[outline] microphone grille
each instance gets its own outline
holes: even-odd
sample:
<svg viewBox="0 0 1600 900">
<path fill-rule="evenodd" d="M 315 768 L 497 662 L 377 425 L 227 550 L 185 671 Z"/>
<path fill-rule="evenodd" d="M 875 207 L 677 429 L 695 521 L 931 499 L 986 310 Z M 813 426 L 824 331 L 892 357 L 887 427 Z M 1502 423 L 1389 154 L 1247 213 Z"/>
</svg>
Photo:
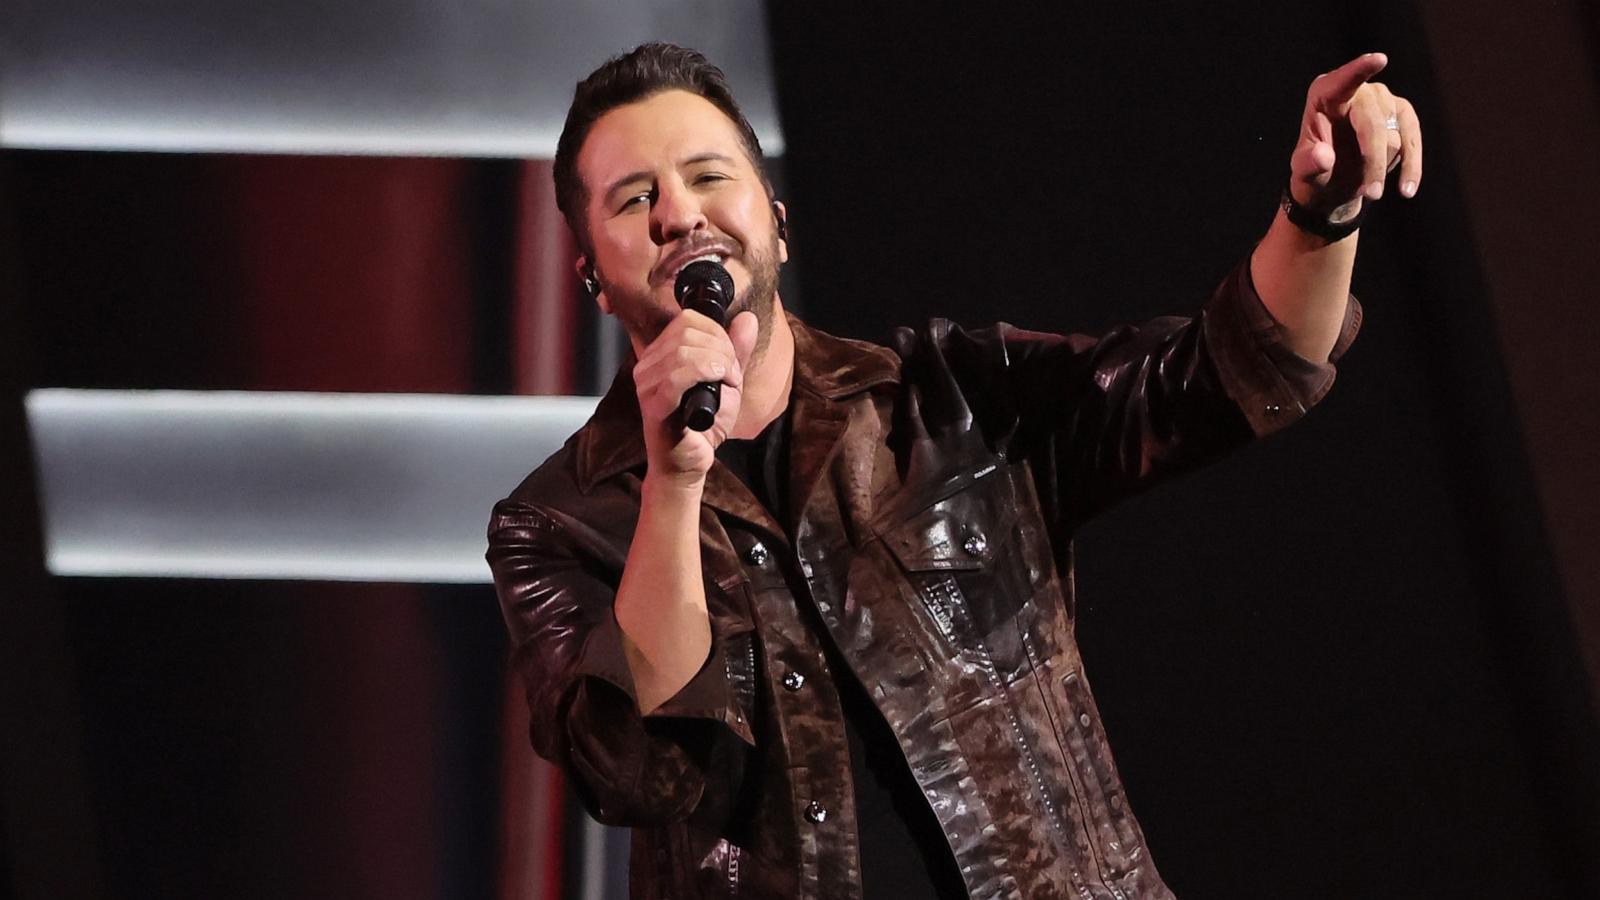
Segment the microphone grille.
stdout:
<svg viewBox="0 0 1600 900">
<path fill-rule="evenodd" d="M 731 303 L 734 295 L 734 285 L 732 277 L 722 265 L 712 260 L 698 260 L 687 265 L 679 273 L 675 282 L 675 296 L 681 304 L 690 291 L 701 285 L 718 294 L 719 302 L 725 306 Z"/>
</svg>

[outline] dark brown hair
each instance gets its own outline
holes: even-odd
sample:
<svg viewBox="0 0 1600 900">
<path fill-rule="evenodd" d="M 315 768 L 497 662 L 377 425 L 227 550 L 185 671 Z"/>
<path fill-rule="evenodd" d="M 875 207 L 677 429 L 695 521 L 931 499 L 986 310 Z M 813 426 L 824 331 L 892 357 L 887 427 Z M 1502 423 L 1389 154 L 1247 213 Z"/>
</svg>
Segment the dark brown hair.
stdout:
<svg viewBox="0 0 1600 900">
<path fill-rule="evenodd" d="M 594 122 L 614 108 L 637 102 L 667 90 L 679 89 L 694 93 L 716 106 L 735 124 L 746 152 L 770 198 L 773 192 L 757 136 L 736 103 L 724 73 L 697 51 L 668 43 L 644 43 L 628 53 L 609 59 L 578 84 L 558 143 L 553 168 L 557 204 L 583 253 L 590 254 L 584 216 L 589 195 L 577 171 L 577 156 Z"/>
</svg>

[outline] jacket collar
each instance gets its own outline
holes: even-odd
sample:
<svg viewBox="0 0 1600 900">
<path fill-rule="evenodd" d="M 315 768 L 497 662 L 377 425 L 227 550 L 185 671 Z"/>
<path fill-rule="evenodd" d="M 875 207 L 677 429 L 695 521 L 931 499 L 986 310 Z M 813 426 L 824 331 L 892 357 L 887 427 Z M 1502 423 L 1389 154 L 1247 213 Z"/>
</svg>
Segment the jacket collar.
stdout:
<svg viewBox="0 0 1600 900">
<path fill-rule="evenodd" d="M 785 312 L 795 342 L 795 380 L 789 406 L 810 407 L 819 401 L 827 406 L 877 385 L 900 380 L 899 357 L 887 348 L 860 341 L 841 338 L 808 327 L 795 316 Z M 606 395 L 601 399 L 593 416 L 577 434 L 577 474 L 580 491 L 587 494 L 595 485 L 618 474 L 644 465 L 647 459 L 632 369 L 636 359 L 630 350 Z M 797 418 L 796 434 L 803 427 Z"/>
</svg>

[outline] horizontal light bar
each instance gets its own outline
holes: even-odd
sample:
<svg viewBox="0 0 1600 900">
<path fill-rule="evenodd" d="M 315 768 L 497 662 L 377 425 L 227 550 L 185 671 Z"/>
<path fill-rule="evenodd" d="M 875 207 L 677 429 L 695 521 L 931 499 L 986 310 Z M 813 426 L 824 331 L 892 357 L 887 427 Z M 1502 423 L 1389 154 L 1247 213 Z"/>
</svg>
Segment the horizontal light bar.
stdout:
<svg viewBox="0 0 1600 900">
<path fill-rule="evenodd" d="M 480 130 L 398 131 L 381 129 L 333 131 L 293 125 L 252 127 L 222 124 L 211 127 L 190 123 L 109 123 L 102 121 L 28 121 L 0 128 L 0 145 L 22 149 L 59 150 L 89 149 L 156 152 L 235 153 L 424 157 L 553 158 L 558 133 L 492 133 Z"/>
<path fill-rule="evenodd" d="M 556 0 L 456 0 L 452 3 L 288 0 L 266 4 L 248 0 L 175 0 L 163 3 L 110 3 L 105 0 L 6 0 L 0 12 L 0 147 L 24 148 L 552 158 L 575 83 L 606 58 L 647 40 L 669 40 L 700 49 L 726 72 L 767 153 L 782 152 L 763 4 L 733 0 L 599 0 L 577 4 Z"/>
<path fill-rule="evenodd" d="M 332 580 L 387 582 L 487 583 L 484 533 L 491 507 L 592 415 L 596 398 L 40 389 L 26 396 L 27 416 L 40 478 L 48 568 L 57 575 Z"/>
</svg>

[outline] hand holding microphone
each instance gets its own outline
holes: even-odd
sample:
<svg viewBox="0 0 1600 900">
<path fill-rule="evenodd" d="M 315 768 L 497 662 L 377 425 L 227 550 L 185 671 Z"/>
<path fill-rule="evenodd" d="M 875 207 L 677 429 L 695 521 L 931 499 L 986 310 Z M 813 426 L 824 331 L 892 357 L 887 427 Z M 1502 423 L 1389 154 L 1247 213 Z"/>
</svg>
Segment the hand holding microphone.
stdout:
<svg viewBox="0 0 1600 900">
<path fill-rule="evenodd" d="M 697 260 L 684 267 L 676 277 L 674 294 L 681 308 L 701 313 L 721 328 L 726 326 L 726 313 L 734 298 L 734 286 L 731 276 L 723 266 L 712 260 Z M 680 414 L 685 427 L 693 431 L 704 432 L 710 428 L 720 407 L 721 380 L 698 383 L 684 393 L 680 408 Z"/>
<path fill-rule="evenodd" d="M 683 308 L 645 349 L 633 370 L 651 474 L 685 486 L 699 485 L 713 464 L 716 447 L 728 436 L 739 413 L 744 374 L 743 366 L 753 351 L 758 330 L 755 313 L 740 312 L 723 326 L 734 292 L 732 281 L 724 268 L 712 261 L 696 261 L 679 274 L 674 292 Z M 693 425 L 703 422 L 706 430 L 696 430 Z"/>
</svg>

